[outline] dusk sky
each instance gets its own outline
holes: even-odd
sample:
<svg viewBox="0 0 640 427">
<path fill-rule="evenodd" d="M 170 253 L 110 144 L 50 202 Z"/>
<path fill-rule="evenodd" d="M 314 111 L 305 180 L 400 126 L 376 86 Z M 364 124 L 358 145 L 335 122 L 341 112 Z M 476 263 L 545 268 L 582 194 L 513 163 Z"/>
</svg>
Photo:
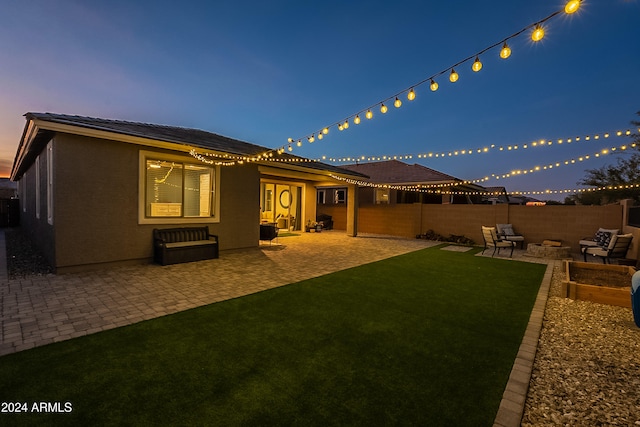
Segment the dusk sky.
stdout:
<svg viewBox="0 0 640 427">
<path fill-rule="evenodd" d="M 519 1 L 320 1 L 142 1 L 0 0 L 0 176 L 8 176 L 24 126 L 26 112 L 51 112 L 197 128 L 272 148 L 287 146 L 287 138 L 303 139 L 302 148 L 293 143 L 293 154 L 313 158 L 414 156 L 403 161 L 422 164 L 466 181 L 560 162 L 562 166 L 509 179 L 491 179 L 481 185 L 504 185 L 508 191 L 534 191 L 574 189 L 586 170 L 617 161 L 612 154 L 595 158 L 594 153 L 630 142 L 629 137 L 617 137 L 616 131 L 639 133 L 630 124 L 640 109 L 640 0 L 584 0 L 577 14 L 561 14 L 544 23 L 546 35 L 538 44 L 531 41 L 530 30 L 508 41 L 513 53 L 507 60 L 499 58 L 500 46 L 479 55 L 484 67 L 477 73 L 471 70 L 473 59 L 456 67 L 460 77 L 456 84 L 448 81 L 450 67 L 565 7 L 565 0 Z M 333 125 L 324 139 L 308 143 L 305 137 L 356 114 L 372 106 L 373 118 L 353 125 L 341 132 Z M 421 159 L 417 155 L 475 149 L 496 145 L 489 153 Z M 380 114 L 379 103 L 397 93 L 403 104 L 397 109 L 387 100 L 388 114 Z M 431 92 L 428 84 L 413 86 L 442 71 L 437 92 Z M 552 146 L 532 147 L 532 141 L 553 140 Z M 415 88 L 416 100 L 408 101 L 405 89 Z M 567 194 L 532 197 L 563 199 Z"/>
</svg>

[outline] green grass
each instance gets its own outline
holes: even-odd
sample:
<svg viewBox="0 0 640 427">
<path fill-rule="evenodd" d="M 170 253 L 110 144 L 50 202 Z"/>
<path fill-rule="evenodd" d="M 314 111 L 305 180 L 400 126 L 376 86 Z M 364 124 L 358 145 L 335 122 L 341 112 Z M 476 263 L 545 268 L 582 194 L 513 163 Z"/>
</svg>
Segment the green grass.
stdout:
<svg viewBox="0 0 640 427">
<path fill-rule="evenodd" d="M 74 411 L 64 414 L 0 414 L 1 425 L 256 425 L 339 426 L 352 425 L 487 426 L 492 424 L 546 266 L 479 257 L 431 248 L 260 293 L 97 334 L 26 351 L 0 358 L 0 402 L 71 402 Z"/>
</svg>

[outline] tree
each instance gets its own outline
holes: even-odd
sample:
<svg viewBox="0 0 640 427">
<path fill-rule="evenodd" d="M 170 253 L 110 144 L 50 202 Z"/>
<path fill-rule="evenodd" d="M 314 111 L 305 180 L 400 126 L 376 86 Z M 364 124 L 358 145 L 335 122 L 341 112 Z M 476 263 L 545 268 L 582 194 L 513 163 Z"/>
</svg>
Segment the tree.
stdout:
<svg viewBox="0 0 640 427">
<path fill-rule="evenodd" d="M 598 191 L 578 193 L 570 197 L 579 204 L 588 205 L 598 205 L 616 202 L 625 199 L 633 199 L 640 203 L 640 187 L 628 188 L 618 188 L 626 186 L 634 186 L 640 184 L 640 133 L 631 134 L 632 141 L 628 149 L 619 153 L 625 157 L 619 157 L 615 165 L 605 165 L 600 168 L 594 169 L 587 169 L 585 177 L 577 183 L 580 185 L 591 186 L 599 188 L 611 188 Z M 637 128 L 640 127 L 640 121 L 631 121 L 632 125 Z M 640 117 L 640 111 L 636 113 Z"/>
</svg>

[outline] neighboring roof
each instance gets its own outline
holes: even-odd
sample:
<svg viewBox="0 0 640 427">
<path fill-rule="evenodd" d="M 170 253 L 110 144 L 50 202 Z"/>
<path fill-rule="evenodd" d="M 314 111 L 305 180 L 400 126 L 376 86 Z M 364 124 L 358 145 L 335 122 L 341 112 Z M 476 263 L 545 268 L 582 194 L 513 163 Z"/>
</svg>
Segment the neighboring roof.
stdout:
<svg viewBox="0 0 640 427">
<path fill-rule="evenodd" d="M 445 183 L 460 182 L 461 180 L 452 176 L 421 165 L 415 164 L 412 165 L 395 160 L 386 161 L 343 165 L 342 168 L 361 173 L 369 176 L 372 183 L 383 184 L 412 184 L 435 183 Z"/>
<path fill-rule="evenodd" d="M 506 188 L 502 186 L 494 186 L 490 187 L 485 187 L 487 193 L 491 193 L 495 195 L 507 195 Z"/>
<path fill-rule="evenodd" d="M 30 112 L 25 114 L 27 122 L 14 162 L 11 175 L 12 179 L 19 177 L 30 162 L 50 139 L 56 131 L 63 131 L 73 133 L 74 128 L 80 128 L 132 137 L 177 144 L 188 147 L 207 150 L 239 156 L 253 156 L 274 150 L 273 149 L 226 137 L 210 132 L 197 129 L 117 120 L 51 113 L 38 113 Z M 361 174 L 334 166 L 312 161 L 296 163 L 295 168 L 312 169 L 318 171 L 326 171 L 341 175 L 348 175 L 363 178 Z M 278 156 L 286 160 L 309 160 L 285 153 Z M 277 164 L 273 163 L 273 167 L 288 168 L 294 167 L 283 163 Z"/>
</svg>

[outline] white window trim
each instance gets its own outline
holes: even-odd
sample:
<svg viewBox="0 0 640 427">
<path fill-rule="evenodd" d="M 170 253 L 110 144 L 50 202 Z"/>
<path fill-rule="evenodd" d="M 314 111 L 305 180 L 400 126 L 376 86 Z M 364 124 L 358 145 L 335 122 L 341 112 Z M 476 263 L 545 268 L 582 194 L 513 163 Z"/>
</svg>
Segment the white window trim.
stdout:
<svg viewBox="0 0 640 427">
<path fill-rule="evenodd" d="M 146 163 L 147 159 L 173 161 L 183 163 L 198 164 L 198 161 L 191 157 L 166 154 L 159 152 L 141 150 L 139 153 L 139 168 L 138 173 L 139 177 L 138 206 L 138 224 L 189 224 L 220 223 L 220 166 L 204 165 L 214 169 L 214 198 L 213 203 L 214 211 L 214 215 L 209 217 L 189 217 L 169 218 L 165 217 L 159 218 L 150 218 L 145 216 L 146 208 L 145 204 L 146 186 Z"/>
<path fill-rule="evenodd" d="M 40 155 L 38 155 L 35 160 L 35 165 L 34 163 L 35 171 L 35 214 L 36 220 L 40 218 L 41 203 L 40 186 Z"/>
<path fill-rule="evenodd" d="M 54 202 L 53 193 L 53 139 L 47 144 L 46 151 L 47 183 L 47 220 L 48 224 L 53 225 L 53 200 Z"/>
<path fill-rule="evenodd" d="M 27 211 L 27 177 L 28 173 L 29 172 L 25 171 L 20 181 L 22 188 L 22 204 L 23 212 L 26 213 Z"/>
</svg>

